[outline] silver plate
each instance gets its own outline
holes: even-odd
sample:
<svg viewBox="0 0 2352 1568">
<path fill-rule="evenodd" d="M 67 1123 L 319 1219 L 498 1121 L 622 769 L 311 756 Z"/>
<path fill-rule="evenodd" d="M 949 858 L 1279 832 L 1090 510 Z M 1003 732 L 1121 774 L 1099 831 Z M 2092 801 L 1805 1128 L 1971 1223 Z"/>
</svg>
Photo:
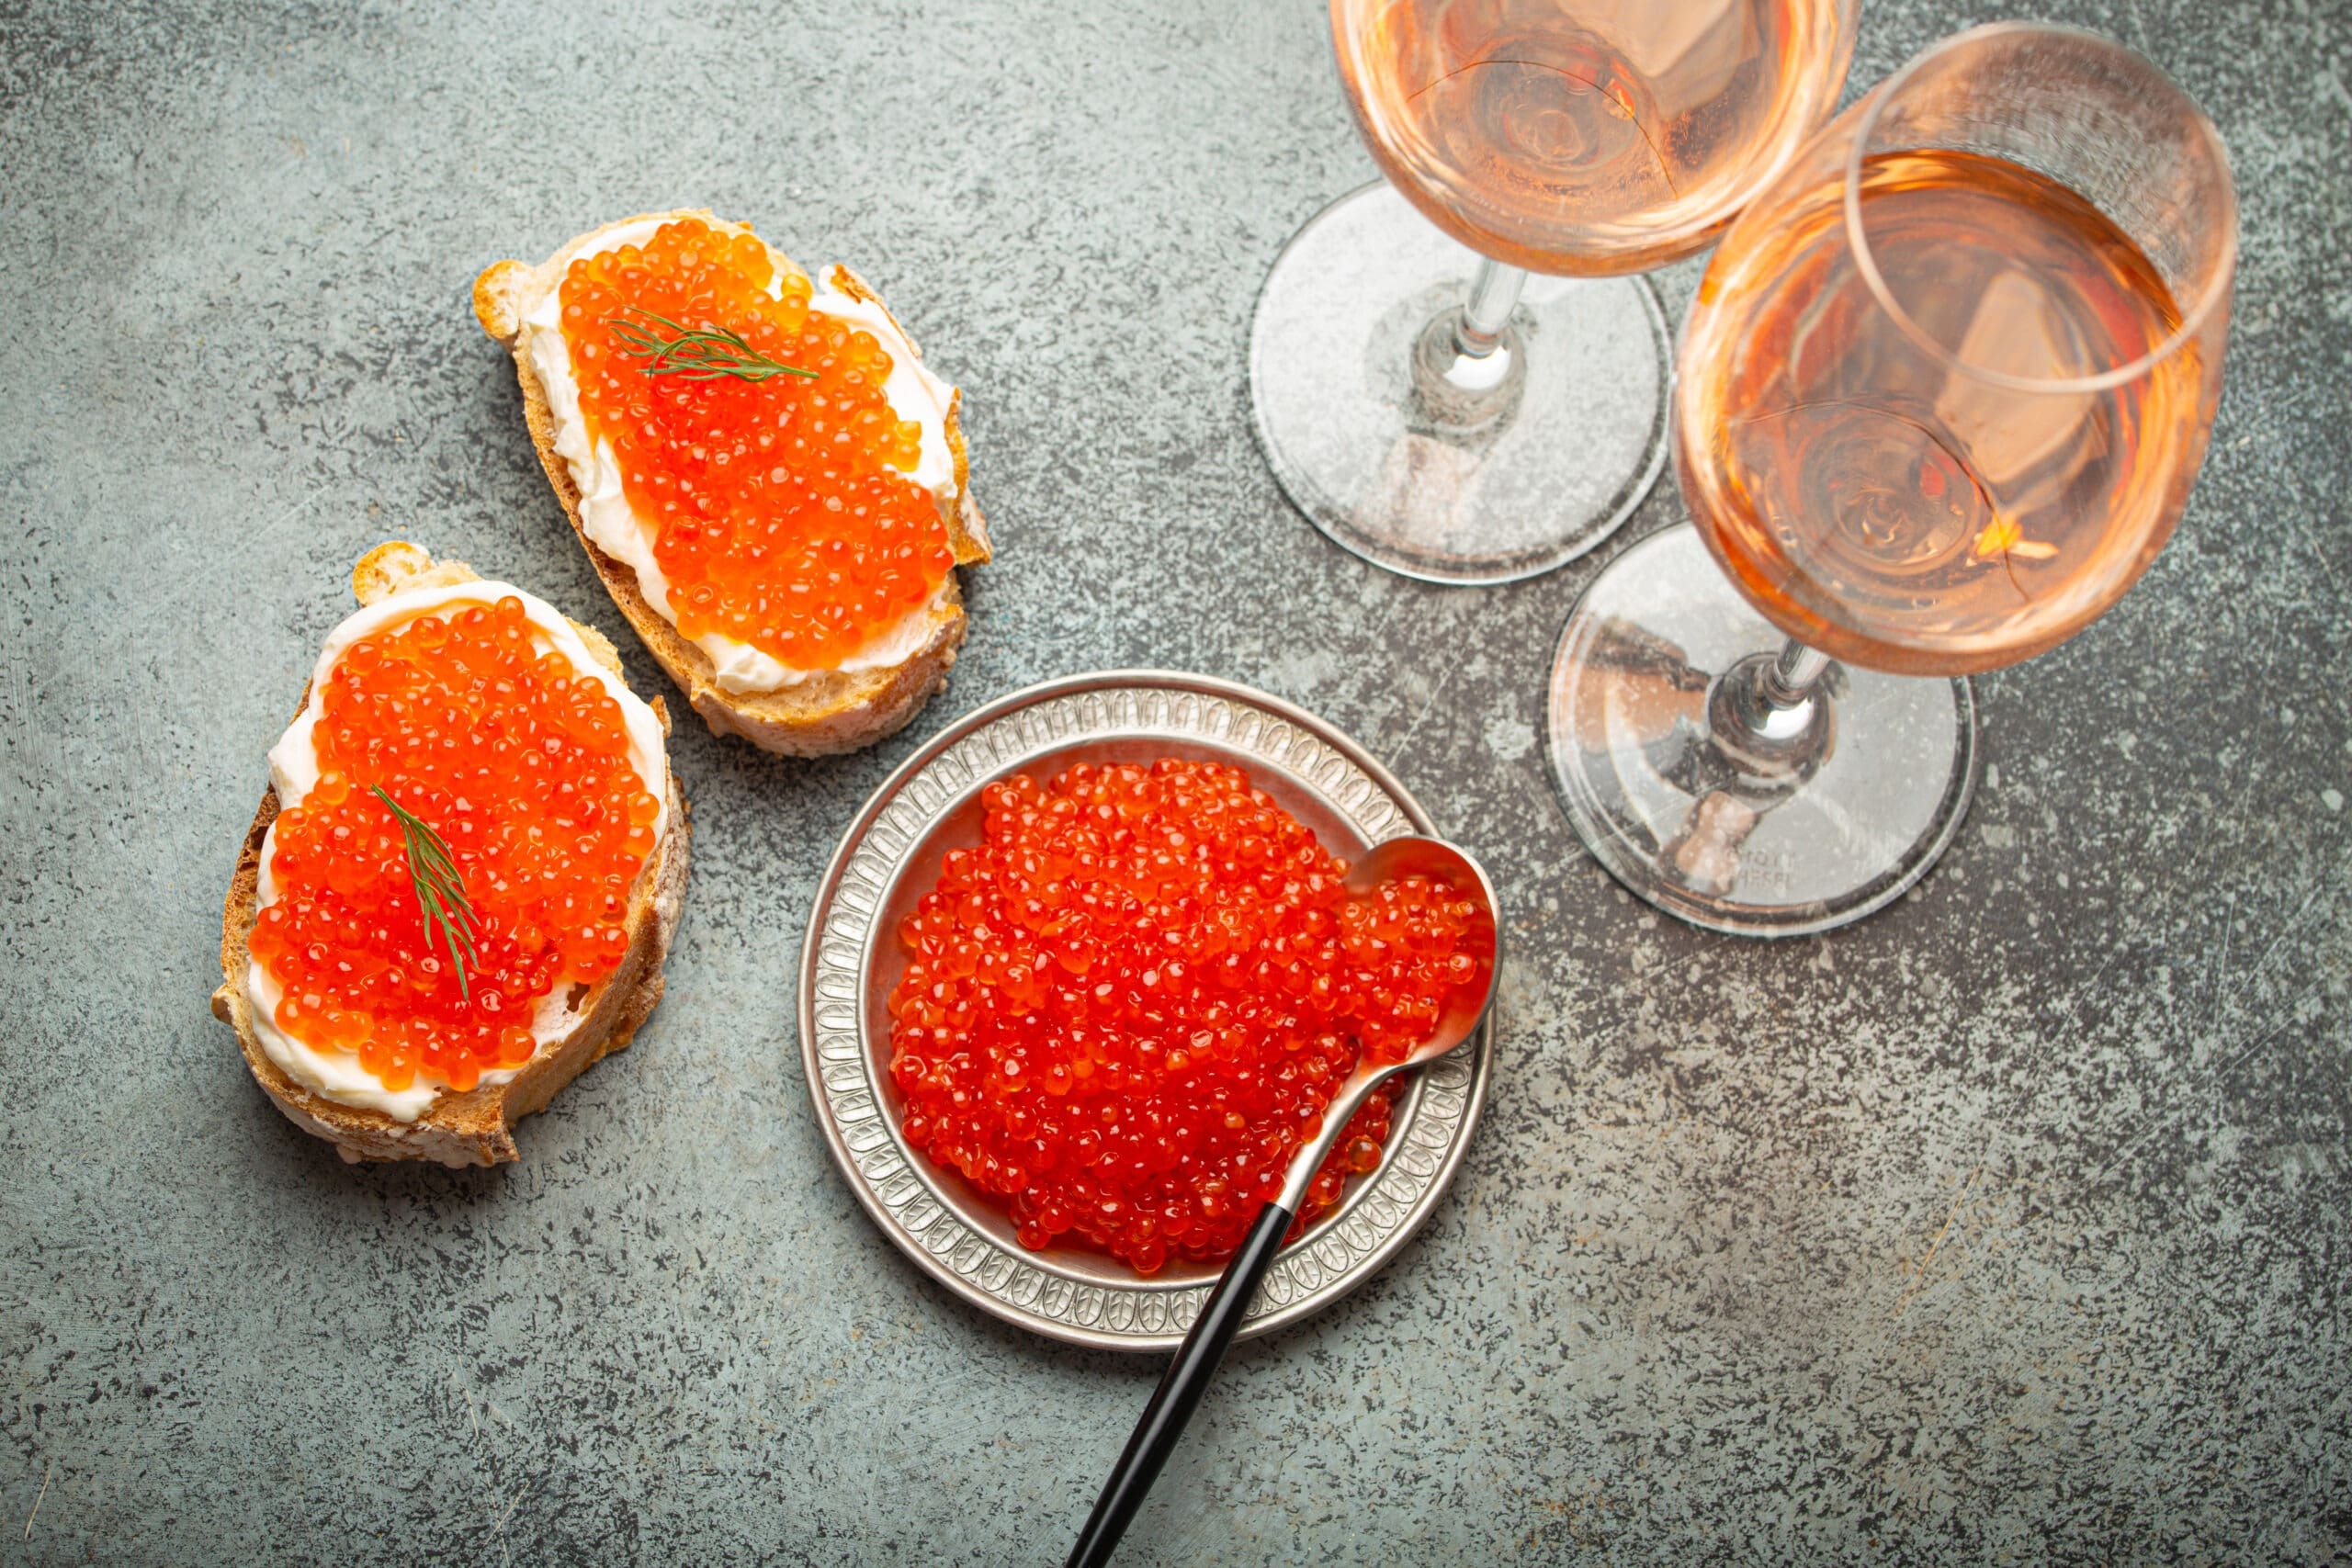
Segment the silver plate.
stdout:
<svg viewBox="0 0 2352 1568">
<path fill-rule="evenodd" d="M 1079 761 L 1141 761 L 1174 756 L 1234 763 L 1343 858 L 1392 836 L 1436 829 L 1411 795 L 1349 738 L 1286 702 L 1227 682 L 1160 671 L 1121 671 L 1070 677 L 1011 694 L 952 725 L 894 771 L 852 823 L 820 886 L 804 947 L 799 1009 L 804 1064 L 826 1139 L 861 1204 L 902 1252 L 953 1292 L 1001 1318 L 1066 1342 L 1103 1348 L 1165 1352 L 1180 1344 L 1219 1272 L 1176 1258 L 1148 1280 L 1110 1258 L 1075 1248 L 1023 1249 L 1006 1214 L 958 1176 L 913 1153 L 899 1133 L 901 1103 L 888 1072 L 888 995 L 904 968 L 894 933 L 899 919 L 934 882 L 944 852 L 979 840 L 981 788 L 1019 771 L 1044 777 Z M 1457 1169 L 1482 1110 L 1492 1058 L 1491 1028 L 1418 1075 L 1397 1103 L 1383 1164 L 1352 1186 L 1339 1209 L 1277 1258 L 1240 1332 L 1244 1338 L 1300 1320 L 1344 1295 L 1375 1272 L 1424 1223 Z"/>
</svg>

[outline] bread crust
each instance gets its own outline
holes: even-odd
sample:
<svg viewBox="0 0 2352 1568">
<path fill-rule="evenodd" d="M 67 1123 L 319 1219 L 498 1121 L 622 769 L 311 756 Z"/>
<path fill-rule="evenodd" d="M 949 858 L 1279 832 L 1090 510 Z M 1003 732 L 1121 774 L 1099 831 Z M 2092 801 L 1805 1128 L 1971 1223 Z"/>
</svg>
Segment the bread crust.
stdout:
<svg viewBox="0 0 2352 1568">
<path fill-rule="evenodd" d="M 546 290 L 558 286 L 571 259 L 618 229 L 645 221 L 696 218 L 727 233 L 752 234 L 751 230 L 700 210 L 681 209 L 623 219 L 578 236 L 537 267 L 514 260 L 497 262 L 479 275 L 473 288 L 473 310 L 486 333 L 511 350 L 522 389 L 526 421 L 543 468 L 582 546 L 621 613 L 714 733 L 738 735 L 771 753 L 802 756 L 838 754 L 862 749 L 902 728 L 944 683 L 967 630 L 956 570 L 949 570 L 941 603 L 924 611 L 931 624 L 920 648 L 894 667 L 855 671 L 824 671 L 805 682 L 766 693 L 735 694 L 719 688 L 711 658 L 644 600 L 633 568 L 600 550 L 582 525 L 580 492 L 566 463 L 555 451 L 555 417 L 529 356 L 523 320 Z M 985 520 L 971 495 L 958 390 L 951 398 L 944 425 L 954 462 L 957 503 L 944 520 L 956 566 L 980 564 L 991 558 Z M 848 268 L 836 267 L 833 281 L 846 293 L 888 311 L 877 295 Z M 775 264 L 786 274 L 807 276 L 789 257 L 769 246 Z M 911 349 L 915 342 L 890 315 Z"/>
<path fill-rule="evenodd" d="M 494 1165 L 517 1159 L 514 1123 L 545 1108 L 554 1094 L 595 1061 L 628 1045 L 663 994 L 662 968 L 680 914 L 687 880 L 691 833 L 688 807 L 664 758 L 669 822 L 632 886 L 626 927 L 632 940 L 619 965 L 585 990 L 581 1022 L 563 1039 L 543 1045 L 510 1081 L 461 1092 L 445 1091 L 413 1122 L 402 1122 L 383 1112 L 328 1100 L 288 1077 L 266 1055 L 255 1032 L 245 982 L 249 963 L 248 941 L 257 911 L 258 870 L 265 839 L 281 807 L 274 784 L 266 788 L 243 845 L 225 900 L 220 957 L 224 981 L 212 996 L 212 1011 L 234 1029 L 246 1066 L 266 1096 L 297 1127 L 333 1143 L 345 1160 L 430 1160 L 453 1167 Z M 393 590 L 476 581 L 476 574 L 460 561 L 434 564 L 416 546 L 387 545 L 365 557 L 354 573 L 354 587 L 364 604 Z M 593 628 L 573 623 L 594 656 L 617 674 L 621 667 L 609 641 Z M 667 734 L 670 721 L 658 696 L 650 704 Z M 310 700 L 307 683 L 297 714 Z"/>
</svg>

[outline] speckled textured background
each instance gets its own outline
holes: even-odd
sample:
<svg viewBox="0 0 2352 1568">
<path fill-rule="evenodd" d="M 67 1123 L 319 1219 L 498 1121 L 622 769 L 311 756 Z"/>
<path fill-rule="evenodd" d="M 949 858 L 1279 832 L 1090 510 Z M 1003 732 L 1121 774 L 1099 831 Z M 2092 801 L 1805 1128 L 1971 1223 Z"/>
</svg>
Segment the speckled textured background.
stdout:
<svg viewBox="0 0 2352 1568">
<path fill-rule="evenodd" d="M 804 908 L 840 829 L 888 767 L 952 714 L 1041 677 L 1150 663 L 1246 680 L 1306 705 L 1360 736 L 1499 874 L 1516 941 L 1490 1112 L 1449 1202 L 1385 1275 L 1320 1319 L 1238 1350 L 1129 1539 L 1132 1562 L 2330 1562 L 2352 1557 L 2352 550 L 2346 533 L 2352 344 L 2352 28 L 2345 2 L 2054 4 L 2151 51 L 2213 112 L 2241 170 L 2245 254 L 2227 393 L 2188 520 L 2143 587 L 2076 642 L 1982 683 L 1988 785 L 1949 860 L 1909 901 L 1849 931 L 1776 948 L 1696 934 L 1630 903 L 1582 854 L 1556 808 L 1539 748 L 1541 671 L 1591 563 L 1500 591 L 1434 591 L 1384 577 L 1329 547 L 1278 496 L 1248 435 L 1241 364 L 1250 303 L 1279 244 L 1326 200 L 1367 179 L 1313 5 L 768 6 L 697 3 L 486 6 L 461 19 L 409 6 L 0 6 L 0 1561 L 1057 1562 L 1158 1368 L 1039 1341 L 974 1314 L 919 1277 L 854 1206 L 812 1122 L 790 1014 Z M 976 487 L 996 523 L 999 562 L 971 577 L 976 634 L 944 698 L 871 755 L 780 762 L 681 726 L 674 763 L 697 809 L 696 869 L 664 1004 L 649 1030 L 522 1130 L 523 1162 L 495 1172 L 346 1168 L 266 1104 L 209 1011 L 221 892 L 277 736 L 363 548 L 406 535 L 619 630 L 529 453 L 510 368 L 467 312 L 474 271 L 631 210 L 708 202 L 800 255 L 865 268 L 967 398 Z M 1984 10 L 1892 0 L 1865 6 L 1857 85 Z M 1680 515 L 1667 484 L 1623 536 Z M 1679 312 L 1696 264 L 1663 279 Z"/>
</svg>

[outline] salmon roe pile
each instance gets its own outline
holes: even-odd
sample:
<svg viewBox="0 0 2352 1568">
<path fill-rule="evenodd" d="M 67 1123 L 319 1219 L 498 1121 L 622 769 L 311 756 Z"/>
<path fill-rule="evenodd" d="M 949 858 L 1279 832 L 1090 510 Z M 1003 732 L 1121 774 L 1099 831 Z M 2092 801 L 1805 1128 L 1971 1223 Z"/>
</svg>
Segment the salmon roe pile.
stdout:
<svg viewBox="0 0 2352 1568">
<path fill-rule="evenodd" d="M 810 307 L 811 283 L 794 273 L 772 298 L 773 261 L 755 236 L 718 232 L 697 219 L 665 223 L 642 247 L 625 245 L 571 262 L 560 288 L 560 319 L 590 438 L 611 442 L 632 511 L 655 532 L 652 547 L 680 632 L 691 639 L 714 632 L 756 648 L 797 669 L 831 668 L 933 595 L 954 561 L 937 497 L 908 477 L 921 457 L 921 425 L 898 418 L 884 391 L 893 359 L 870 331 Z M 652 316 L 687 329 L 729 331 L 770 361 L 815 373 L 814 378 L 775 373 L 756 380 L 653 373 L 612 323 L 672 342 L 677 334 Z"/>
<path fill-rule="evenodd" d="M 276 817 L 270 872 L 277 892 L 252 929 L 249 951 L 285 990 L 274 1015 L 280 1029 L 312 1047 L 349 1052 L 390 1091 L 419 1079 L 469 1090 L 484 1070 L 520 1066 L 535 1053 L 532 1020 L 538 1001 L 562 984 L 594 984 L 626 956 L 628 891 L 653 845 L 660 806 L 632 764 L 620 706 L 600 680 L 578 671 L 561 653 L 538 650 L 522 600 L 510 596 L 447 615 L 431 613 L 348 648 L 329 676 L 313 739 L 321 777 L 301 801 Z M 475 951 L 461 984 L 445 939 L 427 931 L 415 897 L 401 826 L 369 786 L 379 785 L 444 840 L 473 913 Z"/>
<path fill-rule="evenodd" d="M 908 1142 L 1008 1206 L 1024 1247 L 1078 1245 L 1106 1252 L 1148 1276 L 1172 1255 L 1211 1263 L 1231 1256 L 1358 1060 L 1399 1062 L 1427 1037 L 1454 988 L 1482 984 L 1494 954 L 1494 929 L 1479 903 L 1445 884 L 1417 876 L 1388 882 L 1359 900 L 1344 891 L 1345 866 L 1235 767 L 1167 759 L 1146 765 L 1072 766 L 1043 788 L 1025 774 L 987 787 L 983 843 L 945 853 L 938 883 L 899 924 L 908 968 L 890 996 L 892 1065 Z M 1349 1177 L 1378 1167 L 1392 1110 L 1385 1084 L 1360 1109 L 1314 1181 L 1298 1219 L 1301 1229 L 1340 1201 Z"/>
</svg>

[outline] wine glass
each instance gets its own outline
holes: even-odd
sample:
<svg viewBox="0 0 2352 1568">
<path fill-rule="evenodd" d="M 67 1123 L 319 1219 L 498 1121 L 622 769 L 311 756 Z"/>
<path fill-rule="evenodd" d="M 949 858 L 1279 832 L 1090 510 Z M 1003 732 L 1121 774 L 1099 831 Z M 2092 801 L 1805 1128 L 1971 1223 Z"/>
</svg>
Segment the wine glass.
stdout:
<svg viewBox="0 0 2352 1568">
<path fill-rule="evenodd" d="M 1495 583 L 1553 570 L 1596 545 L 1636 506 L 1664 464 L 1668 337 L 1655 289 L 1631 275 L 1693 253 L 1710 242 L 1832 109 L 1850 60 L 1858 0 L 1330 0 L 1338 64 L 1361 129 L 1388 180 L 1340 198 L 1290 240 L 1265 283 L 1253 324 L 1250 369 L 1256 426 L 1272 470 L 1294 502 L 1337 543 L 1386 569 L 1430 581 Z"/>
<path fill-rule="evenodd" d="M 1627 549 L 1589 587 L 1569 618 L 1552 675 L 1548 746 L 1570 818 L 1596 858 L 1645 899 L 1704 927 L 1759 935 L 1823 931 L 1878 908 L 1913 885 L 1953 837 L 1975 784 L 1974 710 L 1966 675 L 2029 658 L 2080 630 L 2114 603 L 2153 561 L 2180 515 L 2204 452 L 2219 393 L 2235 259 L 2235 196 L 2224 150 L 2211 123 L 2157 67 L 2113 40 L 2068 28 L 2002 23 L 1955 35 L 1916 58 L 1810 141 L 1725 233 L 1684 328 L 1674 400 L 1678 478 L 1697 525 L 1672 528 Z"/>
</svg>

